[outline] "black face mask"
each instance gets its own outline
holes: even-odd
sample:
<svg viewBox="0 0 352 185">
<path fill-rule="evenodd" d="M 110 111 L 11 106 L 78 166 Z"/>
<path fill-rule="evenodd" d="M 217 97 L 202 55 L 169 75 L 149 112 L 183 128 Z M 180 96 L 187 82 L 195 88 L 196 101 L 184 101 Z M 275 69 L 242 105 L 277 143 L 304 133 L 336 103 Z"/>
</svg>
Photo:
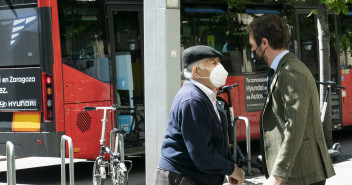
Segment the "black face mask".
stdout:
<svg viewBox="0 0 352 185">
<path fill-rule="evenodd" d="M 256 52 L 256 50 L 257 50 L 259 46 L 258 46 L 255 51 L 252 51 L 251 57 L 255 64 L 260 64 L 258 65 L 263 64 L 265 64 L 264 56 L 266 49 L 265 47 L 263 54 L 262 53 L 262 57 L 259 57 Z"/>
</svg>

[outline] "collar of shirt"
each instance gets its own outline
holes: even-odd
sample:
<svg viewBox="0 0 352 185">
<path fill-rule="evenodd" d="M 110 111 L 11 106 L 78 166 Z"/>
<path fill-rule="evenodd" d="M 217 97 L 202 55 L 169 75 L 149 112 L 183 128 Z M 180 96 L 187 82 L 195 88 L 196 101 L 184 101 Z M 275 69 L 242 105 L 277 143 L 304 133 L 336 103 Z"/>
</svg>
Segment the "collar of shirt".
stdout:
<svg viewBox="0 0 352 185">
<path fill-rule="evenodd" d="M 199 88 L 207 95 L 210 100 L 212 104 L 216 114 L 220 122 L 221 122 L 220 114 L 219 113 L 217 109 L 216 102 L 217 91 L 214 91 L 210 89 L 204 85 L 199 82 L 194 80 L 190 80 L 191 82 Z"/>
<path fill-rule="evenodd" d="M 280 53 L 280 54 L 276 56 L 270 67 L 270 68 L 274 69 L 275 73 L 277 68 L 277 67 L 280 61 L 280 60 L 290 51 L 286 50 Z"/>
<path fill-rule="evenodd" d="M 201 83 L 200 82 L 193 80 L 189 80 L 198 87 L 208 96 L 212 103 L 216 102 L 216 97 L 217 91 L 214 91 L 210 89 Z"/>
</svg>

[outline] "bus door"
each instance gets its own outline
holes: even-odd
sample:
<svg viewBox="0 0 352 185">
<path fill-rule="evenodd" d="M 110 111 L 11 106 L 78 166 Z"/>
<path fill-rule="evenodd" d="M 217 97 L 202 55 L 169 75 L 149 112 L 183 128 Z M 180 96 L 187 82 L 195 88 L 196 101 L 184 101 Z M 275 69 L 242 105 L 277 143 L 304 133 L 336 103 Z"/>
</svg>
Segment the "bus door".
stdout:
<svg viewBox="0 0 352 185">
<path fill-rule="evenodd" d="M 352 109 L 350 108 L 352 104 L 352 90 L 351 92 L 352 84 L 352 75 L 351 71 L 352 67 L 351 44 L 351 38 L 350 34 L 352 31 L 352 15 L 350 11 L 347 15 L 343 15 L 339 16 L 339 22 L 338 26 L 339 34 L 339 48 L 341 52 L 340 55 L 341 61 L 340 59 L 341 73 L 341 85 L 346 87 L 346 90 L 342 90 L 342 102 L 343 122 L 343 126 L 348 126 L 352 125 Z"/>
<path fill-rule="evenodd" d="M 111 106 L 113 98 L 111 91 L 110 73 L 108 49 L 108 43 L 105 17 L 105 5 L 103 0 L 91 1 L 82 1 L 60 0 L 58 4 L 59 21 L 60 29 L 61 51 L 63 81 L 65 120 L 65 134 L 72 138 L 74 145 L 75 158 L 95 159 L 99 152 L 99 140 L 101 136 L 102 122 L 102 112 L 98 111 L 83 112 L 83 106 Z M 109 113 L 106 127 L 105 138 L 108 142 L 110 131 L 113 127 L 112 114 Z"/>
<path fill-rule="evenodd" d="M 125 142 L 126 153 L 144 153 L 144 126 L 144 122 L 141 122 L 141 117 L 137 115 L 144 115 L 144 86 L 143 37 L 143 5 L 141 1 L 140 4 L 129 5 L 117 4 L 111 4 L 107 3 L 108 20 L 109 30 L 109 38 L 111 49 L 112 71 L 115 82 L 113 82 L 114 90 L 113 89 L 114 96 L 118 105 L 137 109 L 134 111 L 120 112 L 115 118 L 116 127 L 124 129 L 127 134 Z"/>
<path fill-rule="evenodd" d="M 311 10 L 309 9 L 296 9 L 295 17 L 296 25 L 296 39 L 294 45 L 297 51 L 296 56 L 306 65 L 313 75 L 316 80 L 319 81 L 319 55 L 317 25 L 317 17 L 312 15 L 308 17 Z M 338 54 L 339 49 L 336 49 L 337 41 L 336 36 L 337 36 L 336 32 L 337 26 L 335 26 L 336 22 L 336 16 L 330 13 L 328 19 L 329 24 L 330 36 L 330 60 L 331 80 L 341 84 L 340 79 L 340 64 Z M 331 91 L 331 118 L 334 131 L 342 128 L 342 121 L 341 96 L 341 92 Z"/>
</svg>

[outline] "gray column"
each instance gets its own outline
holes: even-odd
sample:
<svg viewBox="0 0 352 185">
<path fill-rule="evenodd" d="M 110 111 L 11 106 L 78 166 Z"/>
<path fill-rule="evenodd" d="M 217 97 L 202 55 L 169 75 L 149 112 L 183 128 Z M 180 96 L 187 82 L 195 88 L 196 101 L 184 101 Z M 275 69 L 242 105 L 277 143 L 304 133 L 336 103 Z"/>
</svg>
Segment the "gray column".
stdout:
<svg viewBox="0 0 352 185">
<path fill-rule="evenodd" d="M 146 185 L 152 185 L 154 182 L 154 173 L 160 158 L 160 154 L 161 146 L 166 129 L 169 111 L 174 97 L 180 88 L 181 84 L 180 57 L 180 5 L 179 0 L 144 0 L 144 46 L 145 102 L 145 115 L 146 137 L 145 145 L 146 151 Z"/>
</svg>

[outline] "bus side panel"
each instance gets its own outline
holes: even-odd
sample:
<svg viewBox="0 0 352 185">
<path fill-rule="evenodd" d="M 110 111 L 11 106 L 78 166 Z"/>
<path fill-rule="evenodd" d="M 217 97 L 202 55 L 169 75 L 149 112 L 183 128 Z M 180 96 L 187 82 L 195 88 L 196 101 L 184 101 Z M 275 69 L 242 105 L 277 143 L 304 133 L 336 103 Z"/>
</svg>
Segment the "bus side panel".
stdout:
<svg viewBox="0 0 352 185">
<path fill-rule="evenodd" d="M 100 147 L 99 141 L 101 136 L 102 125 L 103 111 L 100 110 L 96 111 L 83 111 L 83 106 L 111 106 L 111 101 L 106 101 L 104 102 L 99 102 L 79 104 L 66 104 L 65 107 L 66 113 L 65 117 L 66 127 L 66 134 L 72 138 L 73 142 L 74 154 L 74 158 L 90 159 L 93 160 L 99 155 L 99 151 Z M 105 144 L 109 146 L 110 136 L 110 132 L 113 127 L 112 114 L 111 112 L 106 115 L 108 120 L 106 124 L 105 133 Z M 67 151 L 65 155 L 68 155 Z"/>
<path fill-rule="evenodd" d="M 250 125 L 251 140 L 252 139 L 258 139 L 260 136 L 260 129 L 259 122 L 261 111 L 250 112 L 246 112 L 245 92 L 245 85 L 244 76 L 237 76 L 238 81 L 240 82 L 239 87 L 239 93 L 240 91 L 239 97 L 244 97 L 243 98 L 239 98 L 240 100 L 239 104 L 238 104 L 240 111 L 240 115 L 238 116 L 243 116 L 248 118 Z M 243 133 L 239 139 L 244 141 L 246 138 L 246 129 L 245 122 L 243 121 L 241 121 L 236 124 L 241 124 L 241 133 Z"/>
<path fill-rule="evenodd" d="M 344 90 L 342 90 L 342 112 L 343 122 L 342 120 L 343 126 L 348 126 L 352 125 L 352 108 L 351 110 L 352 102 L 352 76 L 350 73 L 350 69 L 342 69 L 341 72 L 341 85 L 347 88 Z"/>
<path fill-rule="evenodd" d="M 79 71 L 64 64 L 63 66 L 64 84 L 64 88 L 65 96 L 64 100 L 65 104 L 68 103 L 91 102 L 102 101 L 110 101 L 111 99 L 110 88 L 110 84 L 105 83 Z"/>
<path fill-rule="evenodd" d="M 258 139 L 260 136 L 260 128 L 259 124 L 261 111 L 250 112 L 246 112 L 245 107 L 245 98 L 244 100 L 245 95 L 244 76 L 228 76 L 227 80 L 226 85 L 232 85 L 239 82 L 239 86 L 232 89 L 231 94 L 234 112 L 234 116 L 240 116 L 247 117 L 250 123 L 251 139 Z M 244 121 L 239 120 L 237 123 L 237 133 L 238 141 L 245 141 L 246 139 L 246 126 Z M 227 100 L 227 96 L 223 96 L 224 100 Z M 239 98 L 242 97 L 244 98 Z"/>
<path fill-rule="evenodd" d="M 64 64 L 63 66 L 64 86 L 65 120 L 65 130 L 67 135 L 71 137 L 73 141 L 74 153 L 74 158 L 95 159 L 99 154 L 99 140 L 101 136 L 101 120 L 103 116 L 103 112 L 99 111 L 95 111 L 83 112 L 83 106 L 112 106 L 111 91 L 111 85 L 98 80 L 90 76 Z M 109 141 L 109 134 L 113 127 L 113 125 L 111 113 L 109 113 L 108 122 L 106 126 L 105 139 L 107 145 Z"/>
</svg>

